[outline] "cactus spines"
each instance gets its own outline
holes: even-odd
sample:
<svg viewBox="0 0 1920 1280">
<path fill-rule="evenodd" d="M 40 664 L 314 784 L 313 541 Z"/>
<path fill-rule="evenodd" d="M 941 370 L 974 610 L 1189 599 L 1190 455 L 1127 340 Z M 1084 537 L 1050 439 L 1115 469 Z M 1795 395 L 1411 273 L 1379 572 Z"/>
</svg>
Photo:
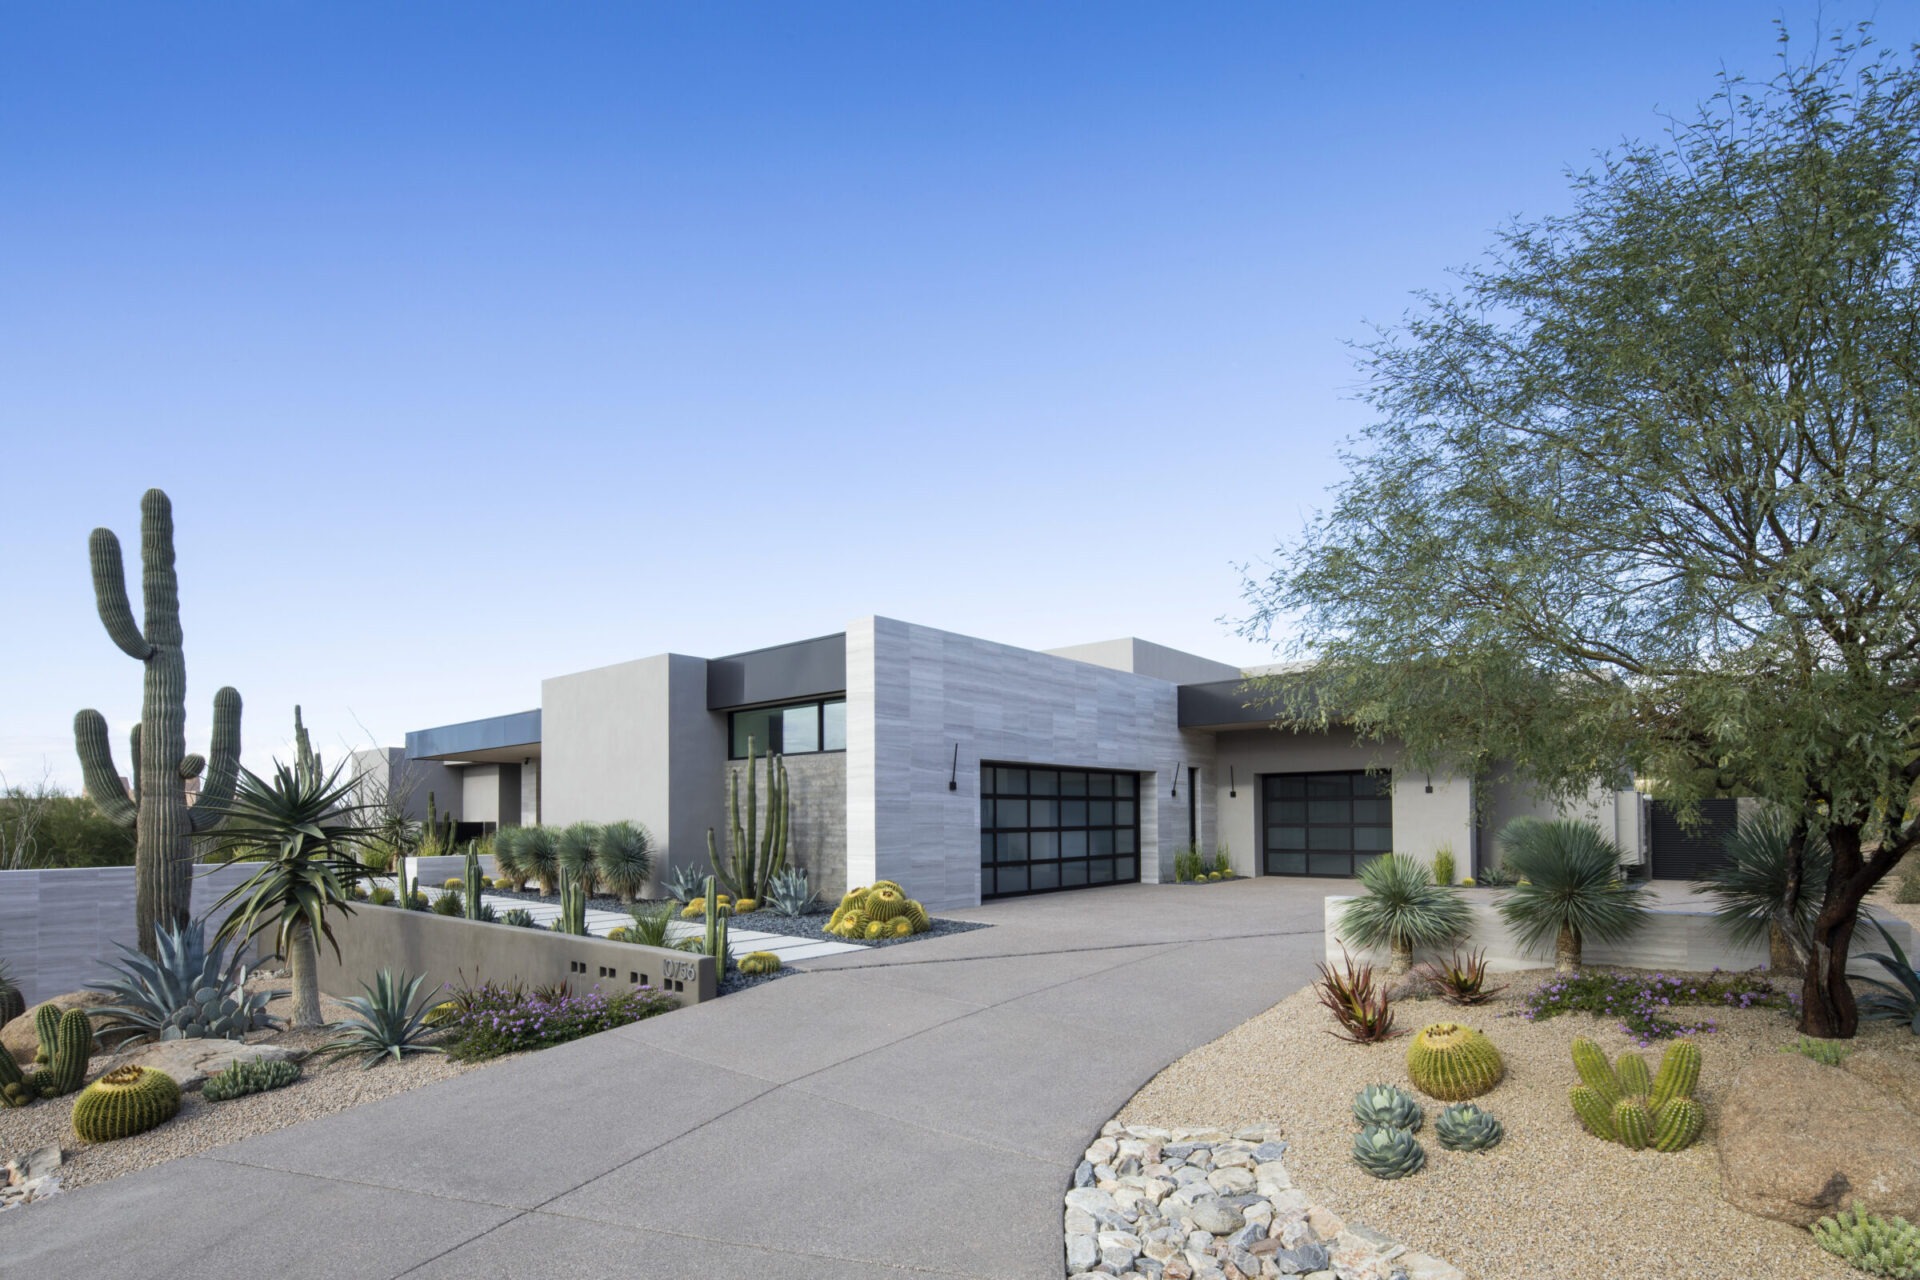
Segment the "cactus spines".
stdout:
<svg viewBox="0 0 1920 1280">
<path fill-rule="evenodd" d="M 715 878 L 710 876 L 705 883 L 704 901 L 711 906 L 705 913 L 705 926 L 703 938 L 703 953 L 715 958 L 718 971 L 724 975 L 728 962 L 728 919 L 731 909 L 719 893 Z"/>
<path fill-rule="evenodd" d="M 1575 1037 L 1571 1049 L 1573 1062 L 1583 1084 L 1602 1098 L 1609 1109 L 1624 1096 L 1619 1081 L 1603 1050 L 1593 1041 L 1584 1037 Z"/>
<path fill-rule="evenodd" d="M 1386 1084 L 1375 1084 L 1364 1087 L 1355 1097 L 1353 1107 L 1354 1116 L 1364 1126 L 1395 1128 L 1411 1131 L 1419 1130 L 1423 1122 L 1423 1111 L 1417 1100 L 1406 1091 Z"/>
<path fill-rule="evenodd" d="M 1650 1104 L 1657 1110 L 1670 1100 L 1677 1098 L 1690 1098 L 1697 1086 L 1701 1065 L 1701 1054 L 1697 1045 L 1689 1041 L 1681 1040 L 1670 1045 L 1665 1052 L 1649 1093 Z"/>
<path fill-rule="evenodd" d="M 76 1134 L 88 1143 L 122 1139 L 151 1129 L 178 1114 L 181 1093 L 175 1081 L 164 1073 L 129 1063 L 106 1073 L 80 1093 L 73 1110 L 73 1124 Z"/>
<path fill-rule="evenodd" d="M 1645 1058 L 1636 1053 L 1622 1052 L 1615 1061 L 1614 1068 L 1623 1095 L 1646 1097 L 1652 1093 L 1651 1077 Z"/>
<path fill-rule="evenodd" d="M 0 1046 L 0 1105 L 10 1109 L 27 1105 L 35 1096 L 32 1088 L 10 1051 Z"/>
<path fill-rule="evenodd" d="M 888 921 L 906 911 L 906 900 L 903 894 L 891 887 L 877 886 L 870 889 L 866 895 L 864 911 L 870 920 Z"/>
<path fill-rule="evenodd" d="M 1416 1088 L 1441 1101 L 1458 1102 L 1484 1094 L 1496 1086 L 1504 1076 L 1504 1063 L 1497 1049 L 1483 1033 L 1455 1022 L 1441 1022 L 1424 1027 L 1415 1037 L 1406 1057 L 1409 1074 Z"/>
<path fill-rule="evenodd" d="M 906 897 L 899 885 L 889 881 L 876 881 L 872 886 L 850 888 L 830 917 L 826 927 L 827 932 L 846 938 L 878 940 L 905 936 L 926 931 L 932 922 L 922 904 Z"/>
<path fill-rule="evenodd" d="M 36 1064 L 45 1065 L 51 1061 L 57 1041 L 57 1033 L 62 1011 L 55 1005 L 48 1003 L 36 1009 L 34 1022 L 38 1046 L 35 1059 Z"/>
<path fill-rule="evenodd" d="M 141 500 L 144 626 L 136 623 L 128 597 L 119 539 L 108 529 L 95 528 L 88 543 L 98 613 L 110 640 L 145 668 L 141 719 L 131 732 L 133 794 L 129 795 L 114 764 L 104 716 L 92 708 L 79 711 L 73 724 L 86 794 L 111 821 L 135 829 L 138 940 L 141 951 L 154 956 L 154 930 L 159 923 L 184 925 L 189 919 L 193 837 L 217 824 L 233 794 L 239 764 L 242 699 L 230 686 L 215 693 L 209 757 L 188 756 L 185 746 L 185 669 L 170 500 L 160 489 L 150 489 Z M 196 805 L 188 805 L 186 783 L 206 770 Z"/>
<path fill-rule="evenodd" d="M 483 904 L 482 894 L 485 884 L 482 874 L 476 842 L 469 841 L 466 849 L 463 882 L 463 903 L 467 920 L 480 920 Z"/>
<path fill-rule="evenodd" d="M 1570 1099 L 1577 1116 L 1590 1133 L 1610 1141 L 1615 1139 L 1611 1113 L 1613 1107 L 1602 1093 L 1587 1085 L 1572 1088 Z"/>
<path fill-rule="evenodd" d="M 587 932 L 585 920 L 586 890 L 580 878 L 572 873 L 563 871 L 561 875 L 561 891 L 560 916 L 556 926 L 556 931 L 584 937 Z"/>
<path fill-rule="evenodd" d="M 1617 1102 L 1612 1111 L 1612 1122 L 1615 1140 L 1632 1150 L 1642 1150 L 1651 1143 L 1652 1119 L 1643 1097 L 1626 1097 Z"/>
<path fill-rule="evenodd" d="M 776 954 L 768 952 L 753 952 L 743 956 L 737 964 L 741 973 L 756 976 L 776 972 L 782 968 L 782 962 Z"/>
<path fill-rule="evenodd" d="M 71 1009 L 59 1015 L 48 1064 L 34 1075 L 34 1088 L 43 1097 L 54 1097 L 69 1094 L 79 1088 L 85 1077 L 93 1046 L 91 1025 L 87 1013 L 81 1009 Z"/>
<path fill-rule="evenodd" d="M 1426 1157 L 1424 1149 L 1409 1129 L 1381 1125 L 1369 1125 L 1355 1137 L 1352 1149 L 1353 1158 L 1367 1173 L 1379 1179 L 1390 1180 L 1409 1176 L 1424 1167 Z"/>
<path fill-rule="evenodd" d="M 1435 1120 L 1435 1133 L 1444 1148 L 1457 1151 L 1485 1151 L 1498 1144 L 1504 1136 L 1504 1128 L 1498 1119 L 1469 1102 L 1459 1102 L 1444 1108 Z"/>
<path fill-rule="evenodd" d="M 1658 1107 L 1654 1114 L 1652 1145 L 1661 1152 L 1675 1152 L 1690 1146 L 1698 1137 L 1704 1125 L 1705 1115 L 1704 1108 L 1691 1098 L 1675 1097 Z"/>
</svg>

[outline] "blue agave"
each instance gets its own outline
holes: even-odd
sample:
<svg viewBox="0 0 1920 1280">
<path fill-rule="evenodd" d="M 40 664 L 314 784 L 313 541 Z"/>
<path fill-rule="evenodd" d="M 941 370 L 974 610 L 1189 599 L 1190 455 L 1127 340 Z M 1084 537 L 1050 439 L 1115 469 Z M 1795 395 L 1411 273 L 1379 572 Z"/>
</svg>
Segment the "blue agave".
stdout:
<svg viewBox="0 0 1920 1280">
<path fill-rule="evenodd" d="M 118 972 L 113 979 L 88 985 L 117 999 L 117 1003 L 93 1010 L 100 1036 L 145 1039 L 242 1038 L 250 1031 L 278 1027 L 279 1021 L 265 1013 L 271 999 L 288 994 L 283 991 L 245 991 L 244 948 L 235 948 L 229 956 L 227 942 L 218 940 L 209 948 L 204 918 L 179 926 L 163 925 L 155 931 L 156 959 L 118 943 L 125 956 L 109 965 Z"/>
</svg>

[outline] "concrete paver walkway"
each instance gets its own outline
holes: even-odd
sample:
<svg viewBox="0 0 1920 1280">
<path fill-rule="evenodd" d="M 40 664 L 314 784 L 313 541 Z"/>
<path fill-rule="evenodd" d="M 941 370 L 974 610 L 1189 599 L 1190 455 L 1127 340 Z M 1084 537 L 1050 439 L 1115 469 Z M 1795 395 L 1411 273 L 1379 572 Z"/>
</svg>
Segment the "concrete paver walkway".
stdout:
<svg viewBox="0 0 1920 1280">
<path fill-rule="evenodd" d="M 1082 1149 L 1100 1125 L 1163 1065 L 1268 1006 L 1309 980 L 1321 947 L 1322 898 L 1345 883 L 1257 880 L 1212 886 L 1126 886 L 998 903 L 959 914 L 997 927 L 808 962 L 799 976 L 0 1215 L 0 1273 L 256 1279 L 260 1277 L 689 1277 L 767 1280 L 894 1280 L 913 1275 L 1056 1280 L 1062 1268 L 1059 1197 Z"/>
</svg>

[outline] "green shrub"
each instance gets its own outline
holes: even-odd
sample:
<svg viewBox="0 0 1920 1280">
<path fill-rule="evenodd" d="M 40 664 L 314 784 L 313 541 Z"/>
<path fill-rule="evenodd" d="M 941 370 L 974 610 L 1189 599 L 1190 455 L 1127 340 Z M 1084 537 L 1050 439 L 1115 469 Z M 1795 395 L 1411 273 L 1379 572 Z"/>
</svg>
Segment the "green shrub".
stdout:
<svg viewBox="0 0 1920 1280">
<path fill-rule="evenodd" d="M 299 1078 L 301 1071 L 299 1064 L 290 1061 L 253 1059 L 237 1061 L 208 1079 L 202 1089 L 202 1095 L 209 1102 L 224 1101 L 250 1094 L 283 1088 Z"/>
<path fill-rule="evenodd" d="M 1176 882 L 1184 883 L 1198 881 L 1205 873 L 1206 869 L 1204 856 L 1191 844 L 1181 846 L 1176 850 L 1174 860 Z"/>
<path fill-rule="evenodd" d="M 1828 1040 L 1802 1035 L 1793 1044 L 1782 1046 L 1781 1052 L 1797 1053 L 1823 1065 L 1839 1067 L 1852 1052 L 1852 1046 L 1843 1041 Z"/>
<path fill-rule="evenodd" d="M 1436 850 L 1432 864 L 1433 881 L 1442 886 L 1450 886 L 1454 884 L 1456 875 L 1455 855 L 1450 844 L 1443 844 Z"/>
<path fill-rule="evenodd" d="M 384 886 L 379 886 L 371 890 L 368 900 L 372 906 L 385 906 L 393 904 L 397 898 L 394 890 Z"/>
</svg>

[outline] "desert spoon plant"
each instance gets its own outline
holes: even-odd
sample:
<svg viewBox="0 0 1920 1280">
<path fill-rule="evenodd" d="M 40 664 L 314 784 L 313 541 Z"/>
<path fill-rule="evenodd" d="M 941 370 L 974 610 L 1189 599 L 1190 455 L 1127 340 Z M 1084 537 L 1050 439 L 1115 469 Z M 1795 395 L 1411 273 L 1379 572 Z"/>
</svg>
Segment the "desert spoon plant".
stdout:
<svg viewBox="0 0 1920 1280">
<path fill-rule="evenodd" d="M 1388 973 L 1393 976 L 1405 975 L 1411 968 L 1415 948 L 1440 946 L 1462 937 L 1471 925 L 1471 911 L 1458 890 L 1436 884 L 1427 866 L 1413 859 L 1389 853 L 1370 860 L 1358 873 L 1366 893 L 1346 904 L 1340 922 L 1340 932 L 1363 947 L 1388 946 L 1391 957 Z"/>
<path fill-rule="evenodd" d="M 108 635 L 121 650 L 144 666 L 143 718 L 131 730 L 129 771 L 134 787 L 130 796 L 112 757 L 105 718 L 90 708 L 77 713 L 73 728 L 87 795 L 109 820 L 135 830 L 136 912 L 139 949 L 153 957 L 155 929 L 162 924 L 185 925 L 190 917 L 190 877 L 194 837 L 217 825 L 236 785 L 240 753 L 241 698 L 233 688 L 223 687 L 214 695 L 210 758 L 187 753 L 185 745 L 185 669 L 170 499 L 160 489 L 150 489 L 141 500 L 144 626 L 135 622 L 126 587 L 120 544 L 112 530 L 95 528 L 88 543 L 97 609 Z M 205 774 L 195 806 L 187 804 L 187 784 Z"/>
</svg>

